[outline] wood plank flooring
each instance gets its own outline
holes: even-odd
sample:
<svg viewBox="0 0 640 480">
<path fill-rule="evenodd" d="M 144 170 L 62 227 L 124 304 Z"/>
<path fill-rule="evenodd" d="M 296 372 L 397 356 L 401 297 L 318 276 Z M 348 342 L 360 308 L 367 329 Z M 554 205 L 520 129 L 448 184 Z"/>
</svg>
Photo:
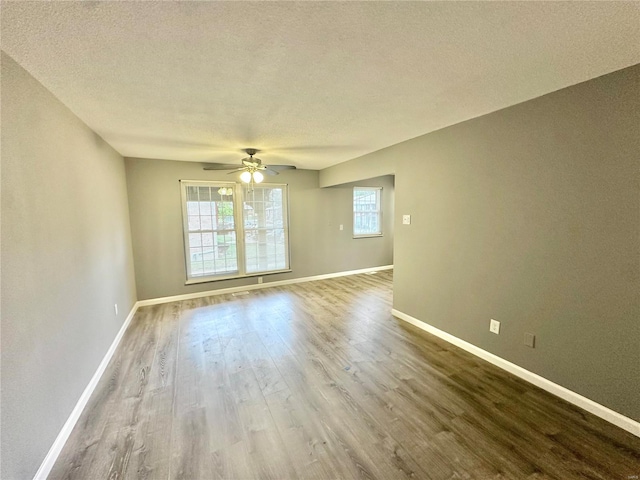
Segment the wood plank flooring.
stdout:
<svg viewBox="0 0 640 480">
<path fill-rule="evenodd" d="M 223 295 L 140 308 L 49 477 L 53 479 L 322 479 L 607 479 L 633 480 L 640 477 L 640 439 L 390 315 L 392 271 L 361 275 L 253 291 L 243 296 Z"/>
</svg>

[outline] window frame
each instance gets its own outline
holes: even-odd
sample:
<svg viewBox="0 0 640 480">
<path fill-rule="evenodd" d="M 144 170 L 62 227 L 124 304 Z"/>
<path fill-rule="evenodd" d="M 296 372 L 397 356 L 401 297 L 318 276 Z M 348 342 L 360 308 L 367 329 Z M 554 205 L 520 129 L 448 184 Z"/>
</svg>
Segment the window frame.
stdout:
<svg viewBox="0 0 640 480">
<path fill-rule="evenodd" d="M 374 187 L 364 186 L 354 186 L 352 194 L 352 214 L 353 224 L 352 228 L 353 238 L 356 239 L 378 237 L 383 237 L 383 216 L 382 197 L 383 187 L 379 186 Z M 369 213 L 377 213 L 379 228 L 379 233 L 368 233 L 356 234 L 356 215 L 359 213 L 356 209 L 355 198 L 356 190 L 372 191 L 376 191 L 376 203 L 377 209 L 373 212 L 366 212 Z"/>
<path fill-rule="evenodd" d="M 283 192 L 282 204 L 283 208 L 282 218 L 283 222 L 282 230 L 285 241 L 284 245 L 286 249 L 285 261 L 286 263 L 283 269 L 247 272 L 246 258 L 246 245 L 245 243 L 247 230 L 255 230 L 257 233 L 261 230 L 273 230 L 280 229 L 275 227 L 269 228 L 265 227 L 250 229 L 245 229 L 244 221 L 244 217 L 241 218 L 242 222 L 242 236 L 243 267 L 244 277 L 260 276 L 277 273 L 290 272 L 290 243 L 289 220 L 289 201 L 288 184 L 278 184 L 270 183 L 261 183 L 254 186 L 254 190 L 266 187 L 281 187 Z M 243 213 L 246 199 L 244 194 L 246 186 L 239 183 L 239 190 L 241 191 L 240 202 L 242 203 Z"/>
<path fill-rule="evenodd" d="M 232 279 L 262 276 L 280 273 L 291 272 L 291 257 L 289 222 L 289 193 L 288 184 L 268 183 L 257 185 L 254 188 L 275 187 L 281 187 L 283 191 L 283 224 L 286 254 L 286 267 L 282 269 L 247 273 L 246 268 L 245 230 L 244 224 L 245 186 L 239 182 L 224 181 L 180 180 L 183 241 L 183 250 L 186 276 L 185 285 L 213 282 Z M 189 230 L 187 204 L 187 188 L 193 186 L 204 186 L 220 188 L 233 188 L 234 230 L 236 241 L 237 270 L 227 274 L 206 274 L 199 276 L 194 276 L 191 271 L 189 235 Z"/>
</svg>

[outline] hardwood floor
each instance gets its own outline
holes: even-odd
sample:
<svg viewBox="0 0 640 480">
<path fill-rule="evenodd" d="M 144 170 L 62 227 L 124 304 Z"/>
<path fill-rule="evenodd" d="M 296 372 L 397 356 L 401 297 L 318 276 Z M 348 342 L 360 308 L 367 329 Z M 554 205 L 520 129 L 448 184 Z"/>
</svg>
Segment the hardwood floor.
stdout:
<svg viewBox="0 0 640 480">
<path fill-rule="evenodd" d="M 392 271 L 361 275 L 252 291 L 247 295 L 223 295 L 140 308 L 58 460 L 49 479 L 284 479 L 293 478 L 436 479 L 637 479 L 640 475 L 640 439 L 390 315 Z"/>
</svg>

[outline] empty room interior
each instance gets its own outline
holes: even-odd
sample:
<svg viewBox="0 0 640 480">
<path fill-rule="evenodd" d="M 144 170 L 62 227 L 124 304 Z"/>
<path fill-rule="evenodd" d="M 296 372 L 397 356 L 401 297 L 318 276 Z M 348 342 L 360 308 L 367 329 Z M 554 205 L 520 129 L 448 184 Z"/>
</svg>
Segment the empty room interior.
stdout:
<svg viewBox="0 0 640 480">
<path fill-rule="evenodd" d="M 0 1 L 1 27 L 1 479 L 430 479 L 640 479 L 640 2 L 163 2 L 30 2 Z"/>
</svg>

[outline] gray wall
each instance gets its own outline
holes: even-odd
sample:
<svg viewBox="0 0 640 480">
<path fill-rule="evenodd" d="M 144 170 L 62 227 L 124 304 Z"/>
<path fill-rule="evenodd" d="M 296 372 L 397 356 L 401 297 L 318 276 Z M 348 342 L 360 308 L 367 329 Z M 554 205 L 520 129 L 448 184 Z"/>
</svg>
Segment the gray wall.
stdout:
<svg viewBox="0 0 640 480">
<path fill-rule="evenodd" d="M 136 300 L 124 164 L 123 159 L 31 76 L 6 55 L 2 53 L 1 82 L 2 125 L 1 140 L 1 209 L 2 221 L 1 244 L 1 294 L 2 316 L 1 363 L 2 479 L 25 479 L 32 478 L 92 376 Z M 118 316 L 113 312 L 116 302 L 119 306 Z"/>
<path fill-rule="evenodd" d="M 387 168 L 396 172 L 396 222 L 394 264 L 394 307 L 636 420 L 640 420 L 640 134 L 640 66 L 635 66 L 466 122 L 403 143 L 321 172 L 321 184 L 329 185 L 352 180 L 368 163 L 388 163 Z M 524 332 L 536 333 L 537 345 L 534 350 L 523 345 Z M 490 317 L 503 322 L 499 337 L 488 331 Z M 401 225 L 401 214 L 412 214 L 412 225 Z"/>
<path fill-rule="evenodd" d="M 204 171 L 200 163 L 126 158 L 126 167 L 138 296 L 139 300 L 205 291 L 257 283 L 257 277 L 186 285 L 181 203 L 179 180 L 202 180 L 237 181 L 237 175 L 231 176 L 224 172 Z M 282 173 L 277 177 L 266 177 L 265 182 L 285 183 L 289 185 L 291 272 L 263 276 L 264 284 L 273 281 L 393 264 L 393 177 L 387 176 L 358 183 L 361 185 L 383 187 L 384 229 L 382 238 L 352 239 L 352 186 L 323 189 L 318 188 L 318 171 L 299 170 Z M 344 231 L 339 231 L 339 224 L 344 224 Z"/>
<path fill-rule="evenodd" d="M 355 159 L 351 161 L 341 163 L 329 168 L 320 171 L 319 178 L 319 184 L 321 188 L 339 185 L 349 182 L 353 182 L 372 177 L 395 175 L 398 156 L 395 148 L 391 147 L 385 149 L 377 151 L 375 155 L 366 155 Z"/>
</svg>

